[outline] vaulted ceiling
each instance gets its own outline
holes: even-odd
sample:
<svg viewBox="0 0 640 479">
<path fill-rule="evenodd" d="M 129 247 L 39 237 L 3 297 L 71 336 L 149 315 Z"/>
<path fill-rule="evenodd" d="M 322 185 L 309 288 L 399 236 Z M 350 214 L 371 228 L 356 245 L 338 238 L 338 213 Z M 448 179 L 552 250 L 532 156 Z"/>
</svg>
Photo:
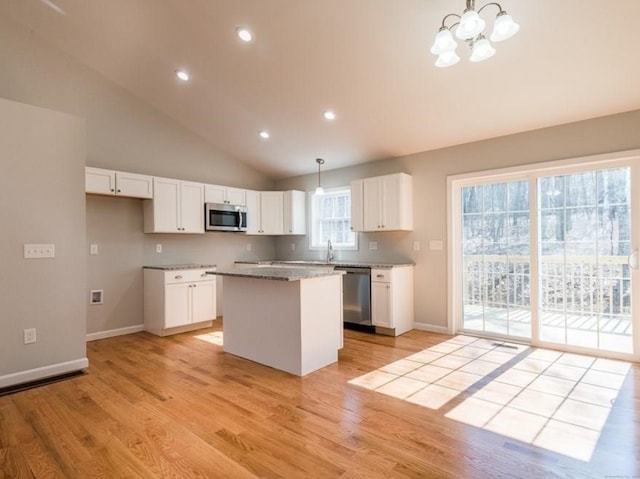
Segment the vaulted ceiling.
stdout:
<svg viewBox="0 0 640 479">
<path fill-rule="evenodd" d="M 315 171 L 317 157 L 324 158 L 328 169 L 402 155 L 640 108 L 640 63 L 635 40 L 640 9 L 640 0 L 607 2 L 592 0 L 504 0 L 499 3 L 522 26 L 518 35 L 495 45 L 496 56 L 481 63 L 468 62 L 468 47 L 460 41 L 461 63 L 447 69 L 436 68 L 429 48 L 445 14 L 463 12 L 465 0 L 0 0 L 0 12 L 25 26 L 201 136 L 217 148 L 277 179 Z M 240 43 L 234 32 L 238 26 L 248 26 L 256 35 L 252 43 Z M 182 67 L 190 72 L 190 82 L 179 82 L 173 73 Z M 333 109 L 338 117 L 330 123 L 321 114 Z M 496 10 L 489 6 L 482 16 L 491 21 Z M 259 138 L 260 130 L 270 131 L 269 140 Z M 477 8 L 488 2 L 477 0 Z"/>
</svg>

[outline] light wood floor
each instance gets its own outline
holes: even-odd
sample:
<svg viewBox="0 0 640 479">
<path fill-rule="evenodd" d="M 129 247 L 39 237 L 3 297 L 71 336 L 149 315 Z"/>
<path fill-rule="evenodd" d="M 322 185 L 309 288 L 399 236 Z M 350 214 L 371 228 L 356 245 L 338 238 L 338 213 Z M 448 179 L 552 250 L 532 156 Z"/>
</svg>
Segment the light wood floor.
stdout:
<svg viewBox="0 0 640 479">
<path fill-rule="evenodd" d="M 221 347 L 195 338 L 194 332 L 163 338 L 141 333 L 88 343 L 89 370 L 85 376 L 0 398 L 0 478 L 255 478 L 511 478 L 579 478 L 638 477 L 640 414 L 640 367 L 633 365 L 589 464 L 443 417 L 465 398 L 465 393 L 436 411 L 348 384 L 349 380 L 445 340 L 446 336 L 416 331 L 394 338 L 347 331 L 339 362 L 301 379 L 224 353 Z"/>
</svg>

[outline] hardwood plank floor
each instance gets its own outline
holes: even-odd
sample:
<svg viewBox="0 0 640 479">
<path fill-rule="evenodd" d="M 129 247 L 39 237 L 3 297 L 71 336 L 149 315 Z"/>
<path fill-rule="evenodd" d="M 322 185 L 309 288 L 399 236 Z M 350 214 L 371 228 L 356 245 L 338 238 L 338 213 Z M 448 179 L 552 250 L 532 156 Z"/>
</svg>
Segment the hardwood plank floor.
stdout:
<svg viewBox="0 0 640 479">
<path fill-rule="evenodd" d="M 224 353 L 221 346 L 195 338 L 200 334 L 221 330 L 221 323 L 213 328 L 164 338 L 141 333 L 87 343 L 90 366 L 86 375 L 0 398 L 0 479 L 9 478 L 334 478 L 579 478 L 640 477 L 637 460 L 640 455 L 640 367 L 634 363 L 614 405 L 589 463 L 444 417 L 446 413 L 471 395 L 469 390 L 435 410 L 349 384 L 350 380 L 446 340 L 449 336 L 413 331 L 397 338 L 347 331 L 339 362 L 301 379 Z"/>
</svg>

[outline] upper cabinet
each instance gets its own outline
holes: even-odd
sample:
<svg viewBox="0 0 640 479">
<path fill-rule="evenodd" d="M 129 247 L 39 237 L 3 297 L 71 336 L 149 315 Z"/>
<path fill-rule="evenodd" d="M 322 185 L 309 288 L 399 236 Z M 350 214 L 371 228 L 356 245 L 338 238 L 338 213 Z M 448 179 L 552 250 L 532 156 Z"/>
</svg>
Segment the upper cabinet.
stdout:
<svg viewBox="0 0 640 479">
<path fill-rule="evenodd" d="M 382 231 L 413 230 L 412 181 L 411 176 L 403 173 L 395 174 L 357 180 L 351 182 L 352 201 L 352 227 L 354 231 Z"/>
<path fill-rule="evenodd" d="M 198 183 L 155 177 L 153 181 L 154 195 L 153 200 L 145 200 L 144 205 L 144 233 L 204 233 L 204 186 Z"/>
<path fill-rule="evenodd" d="M 244 189 L 214 185 L 207 185 L 205 187 L 205 203 L 213 203 L 246 206 L 246 190 Z"/>
<path fill-rule="evenodd" d="M 147 199 L 153 197 L 153 182 L 151 176 L 90 167 L 85 167 L 85 189 L 86 193 L 109 195 L 113 195 Z"/>
<path fill-rule="evenodd" d="M 272 235 L 295 234 L 305 234 L 305 193 L 301 191 L 265 191 L 261 192 L 255 191 L 247 191 L 247 234 Z"/>
<path fill-rule="evenodd" d="M 284 235 L 304 235 L 306 232 L 306 205 L 305 201 L 306 195 L 303 191 L 292 190 L 284 192 Z"/>
</svg>

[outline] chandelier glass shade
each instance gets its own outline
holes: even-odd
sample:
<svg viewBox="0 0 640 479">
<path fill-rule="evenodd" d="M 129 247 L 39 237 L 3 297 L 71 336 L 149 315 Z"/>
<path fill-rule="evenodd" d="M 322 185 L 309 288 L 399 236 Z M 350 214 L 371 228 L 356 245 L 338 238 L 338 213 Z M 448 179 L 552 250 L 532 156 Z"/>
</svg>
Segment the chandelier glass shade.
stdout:
<svg viewBox="0 0 640 479">
<path fill-rule="evenodd" d="M 452 30 L 455 30 L 455 37 L 468 43 L 471 49 L 470 61 L 475 62 L 480 62 L 493 56 L 496 51 L 484 34 L 486 21 L 480 17 L 480 13 L 486 8 L 492 6 L 497 7 L 498 11 L 490 38 L 491 42 L 498 42 L 508 39 L 517 33 L 521 27 L 513 19 L 498 3 L 492 2 L 486 4 L 476 11 L 475 6 L 475 0 L 466 0 L 466 8 L 462 15 L 452 13 L 445 16 L 442 21 L 442 25 L 435 36 L 430 52 L 438 56 L 435 65 L 439 67 L 449 67 L 459 62 L 460 58 L 456 52 L 458 44 L 453 37 Z M 446 24 L 452 18 L 458 20 L 450 25 Z"/>
</svg>

